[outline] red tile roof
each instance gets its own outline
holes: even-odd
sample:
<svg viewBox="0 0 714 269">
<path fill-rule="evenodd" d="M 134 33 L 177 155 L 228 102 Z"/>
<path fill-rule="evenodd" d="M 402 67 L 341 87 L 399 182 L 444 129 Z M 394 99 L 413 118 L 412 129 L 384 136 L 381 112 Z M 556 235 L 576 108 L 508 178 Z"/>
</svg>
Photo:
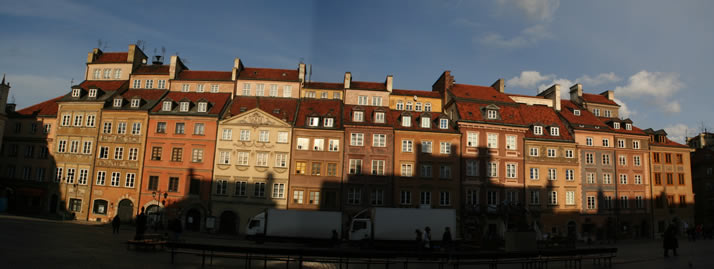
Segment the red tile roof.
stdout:
<svg viewBox="0 0 714 269">
<path fill-rule="evenodd" d="M 609 129 L 609 127 L 601 121 L 593 114 L 587 110 L 568 100 L 561 100 L 561 105 L 562 109 L 559 113 L 570 124 L 572 128 L 579 129 L 588 129 L 592 130 L 597 128 L 592 128 L 596 125 L 600 128 L 596 130 L 601 130 L 605 131 Z M 580 116 L 574 115 L 573 110 L 575 109 L 580 110 Z M 584 127 L 580 127 L 580 125 L 584 125 Z"/>
<path fill-rule="evenodd" d="M 454 84 L 452 88 L 449 91 L 455 96 L 459 98 L 471 99 L 475 99 L 489 101 L 494 101 L 508 103 L 514 103 L 514 101 L 507 95 L 491 87 L 483 86 L 472 85 L 458 84 Z"/>
<path fill-rule="evenodd" d="M 15 112 L 19 114 L 28 116 L 31 115 L 36 115 L 45 116 L 43 115 L 52 116 L 57 116 L 58 106 L 57 101 L 65 96 L 63 95 L 28 107 L 24 108 Z"/>
<path fill-rule="evenodd" d="M 143 100 L 151 101 L 152 100 L 157 100 L 161 98 L 166 92 L 166 90 L 159 90 L 155 89 L 151 90 L 143 89 L 130 89 L 125 92 L 121 95 L 124 99 L 129 100 L 133 98 L 134 97 L 139 97 Z"/>
<path fill-rule="evenodd" d="M 342 83 L 338 83 L 318 82 L 306 82 L 303 88 L 318 89 L 333 89 L 340 90 L 344 89 L 344 84 Z"/>
<path fill-rule="evenodd" d="M 554 109 L 543 105 L 532 105 L 520 104 L 520 111 L 524 122 L 530 125 L 539 124 L 542 126 L 555 126 L 559 128 L 559 136 L 551 136 L 547 127 L 544 131 L 544 135 L 535 135 L 529 125 L 529 129 L 526 133 L 526 138 L 563 140 L 573 140 L 573 138 L 570 134 L 564 122 L 559 117 Z"/>
<path fill-rule="evenodd" d="M 597 94 L 593 94 L 583 93 L 582 98 L 587 102 L 603 104 L 610 105 L 618 106 L 619 108 L 619 105 L 615 102 L 602 95 Z"/>
<path fill-rule="evenodd" d="M 435 112 L 422 112 L 406 111 L 392 110 L 388 112 L 388 113 L 393 121 L 393 125 L 395 129 L 402 130 L 425 131 L 450 133 L 459 132 L 454 128 L 454 124 L 450 122 L 450 123 L 447 129 L 440 129 L 439 122 L 439 117 L 446 114 Z M 421 128 L 421 119 L 422 115 L 429 115 L 430 120 L 431 124 L 430 128 Z M 401 116 L 406 115 L 411 116 L 411 127 L 406 127 L 402 126 Z"/>
<path fill-rule="evenodd" d="M 351 81 L 350 84 L 350 89 L 372 90 L 386 91 L 386 83 L 374 82 L 373 82 Z"/>
<path fill-rule="evenodd" d="M 128 53 L 126 52 L 107 52 L 99 55 L 92 63 L 127 63 L 128 57 Z"/>
<path fill-rule="evenodd" d="M 223 109 L 227 102 L 229 102 L 231 97 L 231 93 L 206 93 L 184 92 L 169 92 L 162 100 L 170 99 L 175 102 L 177 102 L 184 99 L 188 99 L 192 102 L 196 102 L 204 98 L 210 105 L 207 114 L 212 115 L 216 115 L 222 112 Z M 150 111 L 154 112 L 159 112 L 162 107 L 162 102 L 158 102 L 156 106 Z M 194 113 L 189 115 L 195 115 Z"/>
<path fill-rule="evenodd" d="M 526 97 L 533 98 L 546 99 L 542 96 L 533 96 L 527 95 L 517 94 L 507 93 L 509 94 L 505 94 L 510 97 L 510 96 L 521 97 Z"/>
<path fill-rule="evenodd" d="M 360 125 L 380 127 L 392 127 L 394 120 L 389 112 L 389 108 L 385 107 L 368 106 L 352 105 L 344 105 L 343 114 L 343 123 L 346 125 Z M 373 119 L 375 111 L 381 111 L 385 112 L 385 123 L 374 123 L 374 119 Z M 353 122 L 352 111 L 364 111 L 364 122 Z"/>
<path fill-rule="evenodd" d="M 281 81 L 299 81 L 299 75 L 297 70 L 285 69 L 259 68 L 244 68 L 239 72 L 238 79 L 258 80 Z"/>
<path fill-rule="evenodd" d="M 460 120 L 481 122 L 497 124 L 520 125 L 524 125 L 518 106 L 510 105 L 496 105 L 500 108 L 499 113 L 500 119 L 491 120 L 486 118 L 482 112 L 489 104 L 484 103 L 466 102 L 456 102 L 456 107 L 460 117 Z"/>
<path fill-rule="evenodd" d="M 663 143 L 661 143 L 657 141 L 651 141 L 648 143 L 652 146 L 664 146 L 673 147 L 690 148 L 686 145 L 684 145 L 671 140 L 669 138 L 665 138 L 665 142 Z"/>
<path fill-rule="evenodd" d="M 177 79 L 180 80 L 186 80 L 207 81 L 232 81 L 232 72 L 228 71 L 203 71 L 185 70 L 180 72 Z"/>
<path fill-rule="evenodd" d="M 627 134 L 642 135 L 646 135 L 646 133 L 641 129 L 637 127 L 633 124 L 631 130 L 629 130 L 625 129 L 625 123 L 620 120 L 616 118 L 598 117 L 603 123 L 607 124 L 610 129 L 610 131 L 620 133 Z M 612 126 L 607 122 L 613 121 L 613 120 L 617 122 L 621 122 L 621 125 L 619 129 L 615 129 L 609 126 Z"/>
<path fill-rule="evenodd" d="M 133 72 L 134 75 L 168 75 L 170 66 L 168 65 L 142 65 Z"/>
<path fill-rule="evenodd" d="M 298 104 L 298 100 L 293 98 L 260 97 L 254 97 L 246 96 L 248 97 L 236 96 L 230 108 L 230 115 L 233 116 L 237 115 L 255 108 L 259 108 L 265 112 L 278 118 L 284 120 L 288 123 L 292 124 L 295 120 L 295 116 Z"/>
<path fill-rule="evenodd" d="M 334 128 L 341 128 L 342 126 L 341 110 L 342 102 L 341 100 L 325 99 L 303 99 L 300 101 L 300 105 L 295 125 L 297 127 L 302 127 L 306 126 L 306 121 L 307 117 L 313 115 L 317 115 L 321 117 L 327 116 L 331 116 L 335 118 Z"/>
<path fill-rule="evenodd" d="M 392 95 L 413 96 L 429 97 L 434 98 L 440 98 L 441 96 L 439 92 L 433 91 L 410 90 L 397 89 L 392 90 Z"/>
<path fill-rule="evenodd" d="M 93 88 L 97 88 L 103 91 L 115 91 L 120 90 L 128 86 L 128 80 L 116 80 L 112 81 L 84 81 L 79 85 L 81 89 L 87 90 Z"/>
</svg>

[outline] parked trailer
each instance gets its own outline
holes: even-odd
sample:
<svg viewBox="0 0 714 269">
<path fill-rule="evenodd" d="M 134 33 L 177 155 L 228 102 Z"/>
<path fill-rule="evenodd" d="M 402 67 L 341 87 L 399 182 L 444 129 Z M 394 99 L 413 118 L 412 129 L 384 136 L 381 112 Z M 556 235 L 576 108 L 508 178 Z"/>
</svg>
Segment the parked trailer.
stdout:
<svg viewBox="0 0 714 269">
<path fill-rule="evenodd" d="M 251 236 L 260 236 L 280 238 L 324 239 L 331 239 L 333 235 L 333 231 L 336 231 L 339 239 L 341 234 L 341 227 L 342 213 L 331 211 L 313 211 L 289 210 L 267 209 L 249 219 L 246 229 L 246 235 Z"/>
<path fill-rule="evenodd" d="M 371 208 L 368 217 L 356 217 L 350 222 L 349 240 L 360 240 L 365 239 L 391 241 L 407 241 L 415 239 L 417 229 L 423 231 L 427 227 L 431 228 L 432 240 L 440 240 L 444 232 L 446 227 L 450 228 L 452 236 L 456 236 L 456 213 L 454 209 L 433 209 L 411 208 Z"/>
</svg>

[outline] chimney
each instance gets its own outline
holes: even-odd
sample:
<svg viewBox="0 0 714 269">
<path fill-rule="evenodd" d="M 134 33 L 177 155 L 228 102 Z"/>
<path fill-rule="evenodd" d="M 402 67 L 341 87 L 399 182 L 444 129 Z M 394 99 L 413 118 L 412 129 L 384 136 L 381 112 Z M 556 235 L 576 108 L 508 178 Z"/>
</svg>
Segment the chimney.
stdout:
<svg viewBox="0 0 714 269">
<path fill-rule="evenodd" d="M 183 64 L 180 59 L 178 55 L 175 55 L 171 56 L 169 71 L 169 75 L 171 80 L 176 79 L 179 73 L 185 69 L 188 69 Z"/>
<path fill-rule="evenodd" d="M 500 78 L 498 80 L 491 85 L 491 87 L 499 91 L 500 93 L 504 93 L 505 87 L 504 79 Z"/>
<path fill-rule="evenodd" d="M 344 76 L 344 87 L 345 89 L 349 89 L 350 88 L 351 78 L 351 74 L 350 72 L 346 72 Z"/>
<path fill-rule="evenodd" d="M 93 63 L 96 58 L 103 53 L 99 48 L 95 48 L 90 52 L 88 53 L 87 62 L 88 63 Z"/>
<path fill-rule="evenodd" d="M 386 87 L 387 91 L 391 93 L 393 88 L 393 77 L 392 75 L 388 75 L 386 79 Z"/>
<path fill-rule="evenodd" d="M 300 82 L 304 84 L 305 80 L 306 69 L 306 65 L 304 63 L 300 63 L 299 66 L 298 70 L 299 72 L 299 78 Z"/>
<path fill-rule="evenodd" d="M 560 86 L 559 84 L 555 84 L 550 87 L 542 92 L 538 94 L 538 96 L 542 96 L 544 97 L 552 100 L 552 106 L 556 111 L 560 111 L 561 109 L 561 93 Z"/>
<path fill-rule="evenodd" d="M 606 97 L 607 97 L 608 100 L 613 101 L 614 101 L 614 92 L 612 90 L 608 90 L 608 91 L 603 92 L 599 95 L 602 95 Z"/>
<path fill-rule="evenodd" d="M 241 58 L 236 57 L 235 59 L 234 57 L 234 65 L 232 71 L 232 79 L 233 81 L 237 80 L 239 74 L 242 69 L 244 68 L 240 59 Z"/>
<path fill-rule="evenodd" d="M 577 83 L 570 87 L 570 100 L 575 103 L 579 103 L 583 93 L 582 84 Z"/>
<path fill-rule="evenodd" d="M 453 86 L 454 82 L 454 77 L 450 75 L 450 71 L 446 69 L 442 74 L 432 86 L 432 91 L 437 91 L 441 93 L 442 95 Z"/>
</svg>

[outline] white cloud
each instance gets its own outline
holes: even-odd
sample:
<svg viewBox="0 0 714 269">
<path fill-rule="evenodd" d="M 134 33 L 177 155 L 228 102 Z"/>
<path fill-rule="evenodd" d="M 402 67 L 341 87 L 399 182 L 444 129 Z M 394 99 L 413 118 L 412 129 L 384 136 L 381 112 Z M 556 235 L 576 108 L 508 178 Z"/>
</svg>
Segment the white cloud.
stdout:
<svg viewBox="0 0 714 269">
<path fill-rule="evenodd" d="M 545 20 L 551 20 L 559 6 L 560 0 L 498 0 L 499 5 L 504 6 L 514 6 L 522 12 L 523 12 L 525 16 L 529 18 L 529 19 L 542 21 Z"/>
<path fill-rule="evenodd" d="M 553 75 L 542 75 L 537 71 L 522 71 L 520 75 L 507 80 L 505 85 L 526 88 L 533 88 L 537 85 L 543 81 L 554 79 L 556 77 Z"/>
<path fill-rule="evenodd" d="M 628 85 L 615 87 L 615 91 L 618 96 L 634 98 L 648 98 L 652 102 L 662 107 L 666 112 L 673 113 L 677 113 L 681 111 L 681 106 L 678 101 L 670 98 L 684 88 L 685 84 L 680 79 L 678 73 L 650 72 L 643 70 L 628 78 Z"/>
<path fill-rule="evenodd" d="M 668 135 L 668 138 L 677 142 L 682 143 L 686 143 L 685 139 L 691 131 L 693 135 L 696 130 L 696 129 L 691 128 L 684 124 L 680 123 L 678 124 L 670 125 L 664 128 Z"/>
<path fill-rule="evenodd" d="M 620 105 L 619 113 L 619 117 L 622 118 L 629 118 L 633 115 L 637 113 L 636 112 L 631 110 L 630 109 L 626 103 L 620 99 L 616 98 L 614 98 L 614 101 L 618 104 Z"/>
<path fill-rule="evenodd" d="M 616 75 L 612 72 L 609 73 L 601 73 L 594 77 L 590 77 L 589 75 L 585 75 L 577 79 L 576 78 L 576 82 L 581 83 L 588 86 L 597 86 L 602 84 L 618 82 L 622 79 Z"/>
<path fill-rule="evenodd" d="M 475 40 L 484 45 L 502 48 L 510 48 L 508 49 L 527 47 L 535 44 L 542 40 L 552 38 L 553 36 L 548 30 L 546 26 L 542 24 L 537 24 L 526 28 L 517 35 L 511 38 L 507 38 L 500 34 L 496 33 L 489 33 Z"/>
<path fill-rule="evenodd" d="M 520 75 L 507 80 L 506 85 L 527 89 L 537 88 L 540 91 L 544 90 L 554 84 L 558 84 L 566 88 L 578 83 L 582 83 L 587 87 L 600 85 L 615 82 L 622 79 L 612 72 L 599 74 L 593 77 L 589 75 L 584 75 L 574 80 L 574 81 L 570 79 L 559 77 L 553 74 L 542 74 L 538 71 L 532 70 L 527 71 L 522 71 Z"/>
</svg>

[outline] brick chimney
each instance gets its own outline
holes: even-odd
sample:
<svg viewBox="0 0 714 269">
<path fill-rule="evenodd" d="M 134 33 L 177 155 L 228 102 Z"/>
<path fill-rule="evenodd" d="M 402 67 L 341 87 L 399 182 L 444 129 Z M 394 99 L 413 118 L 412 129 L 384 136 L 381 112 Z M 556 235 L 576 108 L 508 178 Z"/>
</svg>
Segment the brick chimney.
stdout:
<svg viewBox="0 0 714 269">
<path fill-rule="evenodd" d="M 614 101 L 614 91 L 611 90 L 605 91 L 599 94 L 605 96 L 608 100 L 613 101 Z"/>
<path fill-rule="evenodd" d="M 388 75 L 386 78 L 386 87 L 387 91 L 391 93 L 393 88 L 393 77 L 392 75 Z"/>
<path fill-rule="evenodd" d="M 300 63 L 298 68 L 299 74 L 299 79 L 302 85 L 303 83 L 304 85 L 305 79 L 306 69 L 306 65 L 304 63 Z"/>
<path fill-rule="evenodd" d="M 128 49 L 128 53 L 127 62 L 129 63 L 133 63 L 134 68 L 135 67 L 141 64 L 146 64 L 147 57 L 145 53 L 138 47 L 134 44 L 130 44 Z"/>
<path fill-rule="evenodd" d="M 446 69 L 442 74 L 432 86 L 432 91 L 437 91 L 441 93 L 442 95 L 453 86 L 454 82 L 454 77 L 450 75 L 450 71 Z"/>
<path fill-rule="evenodd" d="M 583 85 L 578 83 L 573 85 L 570 88 L 570 100 L 575 103 L 580 103 L 583 92 L 582 86 Z"/>
<path fill-rule="evenodd" d="M 99 48 L 95 48 L 90 52 L 88 53 L 87 62 L 88 63 L 92 63 L 103 53 Z"/>
<path fill-rule="evenodd" d="M 538 94 L 538 96 L 542 96 L 545 98 L 551 99 L 553 103 L 552 107 L 557 111 L 561 111 L 561 93 L 560 86 L 559 84 L 555 84 Z"/>
<path fill-rule="evenodd" d="M 241 58 L 235 57 L 234 60 L 234 65 L 232 69 L 232 79 L 233 81 L 237 80 L 239 74 L 242 69 L 244 68 L 240 59 Z"/>
<path fill-rule="evenodd" d="M 174 80 L 172 79 L 176 79 L 179 73 L 184 70 L 185 70 L 189 69 L 185 66 L 177 55 L 172 55 L 170 60 L 169 73 L 169 79 Z"/>
<path fill-rule="evenodd" d="M 499 78 L 498 80 L 491 85 L 491 87 L 497 90 L 501 93 L 504 93 L 505 89 L 505 85 L 504 80 L 503 78 Z"/>
<path fill-rule="evenodd" d="M 344 76 L 344 88 L 349 90 L 352 77 L 351 79 L 351 74 L 350 72 L 346 72 Z"/>
</svg>

